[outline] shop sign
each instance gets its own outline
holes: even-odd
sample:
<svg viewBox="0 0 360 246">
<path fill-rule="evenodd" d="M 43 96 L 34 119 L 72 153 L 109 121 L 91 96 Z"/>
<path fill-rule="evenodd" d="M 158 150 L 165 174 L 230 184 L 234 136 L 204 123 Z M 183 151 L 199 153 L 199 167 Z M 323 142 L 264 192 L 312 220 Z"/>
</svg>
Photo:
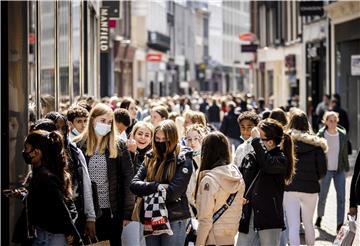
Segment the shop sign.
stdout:
<svg viewBox="0 0 360 246">
<path fill-rule="evenodd" d="M 324 14 L 323 3 L 324 5 L 323 1 L 300 1 L 300 16 L 321 16 Z"/>
<path fill-rule="evenodd" d="M 106 7 L 101 7 L 100 10 L 100 50 L 102 53 L 106 53 L 109 52 L 109 9 Z"/>
<path fill-rule="evenodd" d="M 352 55 L 351 58 L 351 75 L 354 76 L 360 76 L 360 55 Z"/>
<path fill-rule="evenodd" d="M 257 51 L 258 45 L 254 44 L 245 44 L 241 45 L 241 52 L 246 53 L 246 52 L 249 53 L 256 53 Z"/>
<path fill-rule="evenodd" d="M 108 8 L 108 17 L 111 18 L 115 18 L 119 19 L 121 17 L 120 14 L 120 2 L 122 2 L 118 0 L 116 1 L 102 1 L 102 6 Z"/>
<path fill-rule="evenodd" d="M 146 61 L 156 62 L 160 62 L 162 59 L 162 55 L 159 53 L 148 53 L 146 59 L 148 60 Z"/>
</svg>

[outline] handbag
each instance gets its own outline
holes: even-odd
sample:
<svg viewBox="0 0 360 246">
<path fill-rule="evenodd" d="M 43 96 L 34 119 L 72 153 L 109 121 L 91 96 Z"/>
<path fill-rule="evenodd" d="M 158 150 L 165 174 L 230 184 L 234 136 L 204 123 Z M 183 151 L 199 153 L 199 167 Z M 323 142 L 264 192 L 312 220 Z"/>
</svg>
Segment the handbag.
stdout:
<svg viewBox="0 0 360 246">
<path fill-rule="evenodd" d="M 88 245 L 95 246 L 110 246 L 110 241 L 108 240 L 102 241 L 98 241 L 97 237 L 95 237 L 96 241 L 97 242 L 92 243 L 94 242 L 92 242 L 90 237 L 88 237 L 90 244 Z"/>
<path fill-rule="evenodd" d="M 353 216 L 348 215 L 348 219 L 345 223 L 340 229 L 334 241 L 333 245 L 340 246 L 351 246 L 353 243 L 355 237 L 356 231 L 356 224 L 355 217 Z"/>
<path fill-rule="evenodd" d="M 136 199 L 134 207 L 132 213 L 131 219 L 132 221 L 136 221 L 141 222 L 141 215 L 142 211 L 144 211 L 143 209 L 144 205 L 144 201 L 142 197 L 136 197 Z"/>
</svg>

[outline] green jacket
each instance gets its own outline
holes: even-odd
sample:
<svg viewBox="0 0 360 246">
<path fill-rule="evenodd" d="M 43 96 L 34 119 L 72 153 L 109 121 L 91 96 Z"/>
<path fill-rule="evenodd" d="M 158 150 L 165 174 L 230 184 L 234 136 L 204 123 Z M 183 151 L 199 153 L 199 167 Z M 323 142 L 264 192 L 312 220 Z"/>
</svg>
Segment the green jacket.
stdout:
<svg viewBox="0 0 360 246">
<path fill-rule="evenodd" d="M 349 170 L 348 150 L 346 130 L 341 128 L 337 127 L 337 131 L 339 132 L 340 143 L 339 141 L 340 148 L 339 152 L 338 171 L 349 171 Z M 317 134 L 320 137 L 325 138 L 324 135 L 326 128 L 324 127 L 320 129 Z"/>
</svg>

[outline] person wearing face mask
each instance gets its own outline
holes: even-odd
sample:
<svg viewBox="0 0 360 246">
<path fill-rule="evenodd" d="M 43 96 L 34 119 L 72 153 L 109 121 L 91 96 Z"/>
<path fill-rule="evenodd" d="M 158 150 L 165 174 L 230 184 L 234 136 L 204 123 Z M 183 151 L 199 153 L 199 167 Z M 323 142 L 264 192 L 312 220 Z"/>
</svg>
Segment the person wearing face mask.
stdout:
<svg viewBox="0 0 360 246">
<path fill-rule="evenodd" d="M 133 172 L 131 159 L 125 143 L 116 137 L 116 131 L 114 121 L 114 114 L 111 108 L 105 104 L 99 103 L 91 110 L 89 117 L 89 122 L 83 133 L 74 139 L 74 141 L 84 154 L 88 168 L 91 181 L 96 184 L 96 192 L 98 196 L 98 203 L 94 202 L 94 206 L 97 213 L 96 228 L 96 234 L 99 241 L 110 240 L 110 245 L 121 245 L 121 236 L 123 227 L 127 226 L 130 221 L 134 203 L 134 197 L 129 190 L 130 182 L 133 176 Z"/>
<path fill-rule="evenodd" d="M 88 120 L 89 112 L 84 108 L 80 106 L 77 105 L 71 106 L 67 112 L 67 119 L 70 125 L 69 138 L 71 140 L 75 137 L 81 134 L 85 128 Z"/>
<path fill-rule="evenodd" d="M 41 130 L 37 130 L 29 133 L 25 140 L 23 153 L 22 153 L 25 163 L 32 166 L 32 176 L 27 187 L 20 190 L 24 195 L 23 200 L 25 207 L 22 214 L 19 219 L 15 228 L 13 241 L 25 245 L 42 245 L 59 246 L 71 244 L 72 245 L 83 245 L 79 233 L 74 224 L 77 214 L 73 199 L 70 174 L 66 171 L 67 167 L 67 163 L 63 148 L 63 140 L 61 136 L 58 132 L 49 132 Z M 13 195 L 17 196 L 17 190 Z"/>
<path fill-rule="evenodd" d="M 82 237 L 85 242 L 90 238 L 95 238 L 95 217 L 96 217 L 93 204 L 92 190 L 91 183 L 86 163 L 85 158 L 81 151 L 75 144 L 68 140 L 67 130 L 69 127 L 68 122 L 65 116 L 57 112 L 49 112 L 45 117 L 45 119 L 41 119 L 36 122 L 32 128 L 32 131 L 37 130 L 45 130 L 50 132 L 57 130 L 61 133 L 64 140 L 64 152 L 69 163 L 68 168 L 72 178 L 72 187 L 74 196 L 73 197 L 78 214 L 78 218 L 76 221 L 76 226 Z"/>
<path fill-rule="evenodd" d="M 198 171 L 201 165 L 201 152 L 202 140 L 205 135 L 206 135 L 207 131 L 207 129 L 203 126 L 199 124 L 193 124 L 188 127 L 186 132 L 186 136 L 185 138 L 187 147 L 191 148 L 193 151 L 193 158 L 195 162 L 193 162 L 193 171 L 188 187 L 187 192 L 187 196 L 192 209 L 193 215 L 195 215 L 196 214 L 195 195 L 196 184 L 198 176 Z"/>
<path fill-rule="evenodd" d="M 170 120 L 165 120 L 158 125 L 154 131 L 154 136 L 152 140 L 153 148 L 151 152 L 147 153 L 143 164 L 133 179 L 130 188 L 135 195 L 142 197 L 148 196 L 164 189 L 166 190 L 166 196 L 165 203 L 168 213 L 168 218 L 173 235 L 162 234 L 160 235 L 151 235 L 146 237 L 146 245 L 150 246 L 155 245 L 179 245 L 183 246 L 185 241 L 187 220 L 190 218 L 190 214 L 186 192 L 189 181 L 192 174 L 192 151 L 187 148 L 181 148 L 179 144 L 179 139 L 175 123 Z M 140 220 L 144 221 L 145 214 L 143 212 L 140 216 Z"/>
<path fill-rule="evenodd" d="M 295 172 L 295 166 L 294 145 L 289 134 L 285 133 L 281 124 L 272 119 L 261 120 L 258 126 L 253 128 L 251 132 L 253 151 L 248 154 L 241 163 L 240 170 L 243 176 L 245 183 L 245 192 L 243 209 L 239 227 L 238 245 L 275 245 L 279 245 L 280 241 L 281 231 L 285 228 L 283 206 L 283 198 L 285 185 L 290 184 Z"/>
</svg>

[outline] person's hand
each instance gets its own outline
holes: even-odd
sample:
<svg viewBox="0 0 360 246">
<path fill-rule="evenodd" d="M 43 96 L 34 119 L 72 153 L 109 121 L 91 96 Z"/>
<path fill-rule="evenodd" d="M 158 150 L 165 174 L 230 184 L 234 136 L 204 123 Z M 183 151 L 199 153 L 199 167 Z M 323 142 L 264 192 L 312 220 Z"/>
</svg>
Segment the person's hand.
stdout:
<svg viewBox="0 0 360 246">
<path fill-rule="evenodd" d="M 128 139 L 127 142 L 127 146 L 129 151 L 135 153 L 136 149 L 137 149 L 137 145 L 135 140 L 133 139 Z"/>
<path fill-rule="evenodd" d="M 249 199 L 248 201 L 247 199 L 243 197 L 242 200 L 242 204 L 244 205 L 248 203 L 249 203 Z"/>
<path fill-rule="evenodd" d="M 125 227 L 132 221 L 127 220 L 123 220 L 123 227 Z"/>
<path fill-rule="evenodd" d="M 260 133 L 257 127 L 254 127 L 251 131 L 251 137 L 254 138 L 260 138 Z"/>
<path fill-rule="evenodd" d="M 96 234 L 95 221 L 86 221 L 84 231 L 84 235 L 91 238 L 95 238 Z"/>
<path fill-rule="evenodd" d="M 355 216 L 356 219 L 357 215 L 357 207 L 350 207 L 349 210 L 348 214 L 352 216 Z"/>
<path fill-rule="evenodd" d="M 167 184 L 159 184 L 157 188 L 158 191 L 160 191 L 168 189 L 169 185 Z"/>
<path fill-rule="evenodd" d="M 11 189 L 3 190 L 3 194 L 7 197 L 11 198 L 15 198 L 22 199 L 27 193 L 27 189 L 25 187 L 21 187 L 16 189 Z"/>
<path fill-rule="evenodd" d="M 66 241 L 68 245 L 72 245 L 74 242 L 74 237 L 72 235 L 68 235 L 67 237 L 66 235 Z"/>
</svg>

